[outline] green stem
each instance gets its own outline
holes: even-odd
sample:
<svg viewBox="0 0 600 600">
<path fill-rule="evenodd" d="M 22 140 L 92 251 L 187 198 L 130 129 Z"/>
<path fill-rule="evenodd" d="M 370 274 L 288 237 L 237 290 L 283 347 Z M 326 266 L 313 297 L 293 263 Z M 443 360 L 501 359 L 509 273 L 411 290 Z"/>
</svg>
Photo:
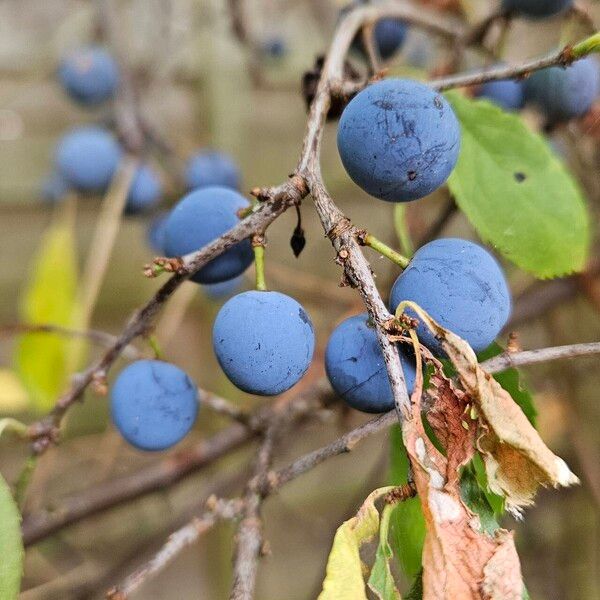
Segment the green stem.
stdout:
<svg viewBox="0 0 600 600">
<path fill-rule="evenodd" d="M 155 355 L 155 358 L 159 360 L 163 357 L 163 354 L 159 343 L 156 335 L 151 335 L 147 338 L 149 344 L 153 351 Z"/>
<path fill-rule="evenodd" d="M 26 461 L 20 473 L 15 485 L 15 501 L 20 510 L 21 510 L 25 502 L 26 492 L 31 480 L 34 471 L 37 464 L 37 456 L 31 455 Z"/>
<path fill-rule="evenodd" d="M 256 285 L 256 289 L 259 291 L 267 291 L 266 283 L 265 278 L 265 271 L 264 254 L 265 250 L 264 246 L 260 244 L 257 244 L 253 246 L 255 261 Z"/>
<path fill-rule="evenodd" d="M 14 433 L 21 437 L 25 438 L 27 436 L 28 428 L 25 424 L 13 418 L 8 417 L 6 418 L 0 419 L 0 437 L 4 431 L 9 431 Z"/>
<path fill-rule="evenodd" d="M 387 258 L 394 263 L 398 265 L 403 269 L 407 267 L 410 261 L 410 259 L 402 255 L 394 250 L 386 244 L 371 234 L 367 233 L 364 237 L 363 243 Z"/>
<path fill-rule="evenodd" d="M 408 227 L 406 215 L 407 210 L 405 204 L 399 202 L 394 208 L 394 223 L 395 229 L 400 245 L 402 252 L 410 257 L 414 254 L 414 247 Z"/>
<path fill-rule="evenodd" d="M 596 33 L 587 38 L 580 42 L 574 45 L 572 49 L 572 53 L 575 58 L 579 58 L 589 54 L 593 52 L 600 52 L 600 32 L 596 32 Z"/>
</svg>

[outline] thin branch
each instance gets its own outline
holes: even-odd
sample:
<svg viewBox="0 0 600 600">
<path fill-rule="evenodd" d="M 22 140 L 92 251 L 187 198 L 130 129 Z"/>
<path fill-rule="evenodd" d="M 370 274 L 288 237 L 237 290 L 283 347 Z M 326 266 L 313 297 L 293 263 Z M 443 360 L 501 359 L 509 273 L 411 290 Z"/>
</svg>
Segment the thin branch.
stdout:
<svg viewBox="0 0 600 600">
<path fill-rule="evenodd" d="M 262 203 L 256 211 L 222 236 L 199 251 L 183 258 L 179 271 L 168 280 L 143 307 L 134 312 L 127 325 L 102 357 L 75 379 L 72 385 L 59 399 L 48 417 L 30 426 L 30 437 L 33 441 L 34 452 L 40 454 L 58 440 L 58 430 L 64 414 L 81 396 L 89 385 L 99 376 L 104 376 L 123 350 L 132 340 L 148 331 L 154 318 L 162 306 L 179 286 L 190 276 L 211 260 L 258 230 L 263 230 L 274 220 L 288 208 L 291 203 L 303 193 L 296 186 L 298 181 L 291 179 L 273 197 L 272 201 Z"/>
<path fill-rule="evenodd" d="M 494 373 L 512 367 L 527 365 L 564 359 L 568 359 L 585 356 L 600 354 L 600 342 L 595 342 L 591 343 L 583 343 L 518 352 L 514 353 L 507 352 L 486 361 L 481 365 L 487 372 Z"/>
<path fill-rule="evenodd" d="M 272 493 L 287 483 L 307 472 L 331 458 L 351 451 L 355 446 L 368 437 L 389 428 L 396 420 L 394 411 L 390 411 L 369 421 L 345 434 L 331 443 L 300 457 L 287 466 L 269 475 L 268 482 L 269 482 L 268 493 Z"/>
<path fill-rule="evenodd" d="M 168 540 L 150 560 L 124 579 L 122 583 L 107 592 L 106 597 L 112 600 L 125 600 L 134 592 L 149 578 L 166 567 L 180 552 L 194 543 L 205 533 L 215 525 L 218 520 L 234 519 L 241 511 L 241 500 L 225 500 L 212 497 L 207 502 L 208 508 L 204 514 L 199 517 L 195 517 L 188 523 L 170 535 Z"/>
<path fill-rule="evenodd" d="M 236 541 L 234 553 L 233 582 L 229 600 L 251 600 L 254 596 L 259 558 L 263 544 L 261 510 L 263 496 L 260 490 L 261 483 L 266 477 L 272 461 L 274 446 L 280 421 L 273 419 L 257 452 L 252 479 L 248 482 L 243 501 L 243 517 L 240 523 L 235 537 Z"/>
<path fill-rule="evenodd" d="M 14 323 L 12 324 L 0 325 L 0 337 L 4 335 L 41 334 L 56 334 L 62 336 L 86 339 L 95 344 L 106 347 L 110 347 L 114 344 L 117 337 L 109 333 L 103 331 L 91 329 L 83 330 L 74 329 L 57 325 L 45 324 L 36 325 L 24 323 Z M 134 345 L 127 345 L 122 352 L 122 356 L 128 359 L 133 360 L 141 358 L 143 355 Z"/>
<path fill-rule="evenodd" d="M 525 78 L 535 71 L 553 66 L 567 66 L 588 55 L 584 53 L 575 55 L 572 46 L 567 46 L 544 57 L 535 59 L 513 66 L 496 66 L 492 68 L 451 76 L 446 78 L 436 79 L 429 82 L 430 86 L 439 91 L 482 84 L 490 81 L 510 79 Z"/>
<path fill-rule="evenodd" d="M 200 390 L 200 402 L 212 411 L 216 413 L 227 417 L 242 424 L 252 427 L 252 414 L 236 405 L 230 401 L 214 394 L 213 393 Z"/>
<path fill-rule="evenodd" d="M 243 446 L 255 438 L 263 431 L 273 414 L 273 407 L 269 406 L 260 408 L 251 415 L 246 426 L 235 423 L 190 448 L 184 449 L 138 471 L 98 485 L 66 499 L 54 510 L 44 510 L 24 516 L 22 527 L 23 539 L 26 546 L 37 542 L 68 526 L 144 495 L 172 486 L 186 477 L 202 469 L 227 454 Z M 328 386 L 318 383 L 293 397 L 287 408 L 290 422 L 299 422 L 314 415 L 321 408 L 326 407 L 336 401 Z"/>
</svg>

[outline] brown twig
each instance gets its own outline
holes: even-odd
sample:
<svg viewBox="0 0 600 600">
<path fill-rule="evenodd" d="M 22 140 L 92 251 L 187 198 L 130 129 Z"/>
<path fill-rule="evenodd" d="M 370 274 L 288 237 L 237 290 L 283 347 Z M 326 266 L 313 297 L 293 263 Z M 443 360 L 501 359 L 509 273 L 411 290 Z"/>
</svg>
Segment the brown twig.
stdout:
<svg viewBox="0 0 600 600">
<path fill-rule="evenodd" d="M 273 407 L 259 408 L 249 417 L 246 426 L 237 423 L 233 424 L 194 446 L 171 455 L 134 473 L 103 483 L 64 500 L 60 506 L 53 510 L 45 510 L 24 516 L 22 525 L 23 539 L 26 546 L 37 542 L 70 525 L 146 494 L 170 487 L 189 475 L 202 469 L 230 452 L 234 451 L 258 436 L 263 431 L 273 413 Z M 320 409 L 331 404 L 335 399 L 326 385 L 318 383 L 293 398 L 287 408 L 289 421 L 300 421 L 313 415 Z"/>
<path fill-rule="evenodd" d="M 56 334 L 61 336 L 86 339 L 99 346 L 108 347 L 112 346 L 117 338 L 113 335 L 103 331 L 91 329 L 85 330 L 74 329 L 57 325 L 47 324 L 41 324 L 37 325 L 24 323 L 11 323 L 13 324 L 0 325 L 0 337 L 4 335 L 43 334 Z M 134 345 L 127 345 L 122 352 L 122 356 L 128 359 L 133 360 L 141 358 L 143 355 Z"/>
<path fill-rule="evenodd" d="M 272 461 L 274 446 L 280 421 L 273 419 L 257 452 L 252 479 L 248 482 L 243 499 L 243 515 L 235 537 L 236 541 L 234 553 L 233 580 L 230 596 L 230 600 L 251 600 L 254 595 L 258 565 L 258 561 L 263 545 L 261 510 L 263 497 L 262 488 Z"/>
<path fill-rule="evenodd" d="M 570 46 L 566 47 L 540 58 L 530 60 L 518 65 L 510 66 L 496 66 L 492 68 L 452 76 L 433 80 L 429 82 L 430 86 L 439 91 L 482 84 L 490 81 L 521 78 L 527 77 L 534 71 L 557 65 L 566 66 L 577 60 L 585 57 L 583 56 L 577 58 L 572 55 Z"/>
<path fill-rule="evenodd" d="M 560 346 L 519 352 L 507 352 L 483 362 L 482 367 L 490 373 L 494 373 L 508 368 L 534 364 L 544 362 L 544 363 L 556 360 L 567 359 L 598 354 L 600 353 L 600 342 L 593 342 Z"/>
<path fill-rule="evenodd" d="M 189 522 L 169 536 L 168 540 L 151 559 L 124 579 L 122 583 L 107 592 L 106 597 L 111 600 L 124 600 L 139 588 L 141 584 L 158 572 L 165 568 L 181 551 L 195 542 L 219 520 L 235 518 L 241 511 L 241 500 L 227 500 L 210 497 L 207 502 L 207 510 L 199 517 L 195 517 Z"/>
</svg>

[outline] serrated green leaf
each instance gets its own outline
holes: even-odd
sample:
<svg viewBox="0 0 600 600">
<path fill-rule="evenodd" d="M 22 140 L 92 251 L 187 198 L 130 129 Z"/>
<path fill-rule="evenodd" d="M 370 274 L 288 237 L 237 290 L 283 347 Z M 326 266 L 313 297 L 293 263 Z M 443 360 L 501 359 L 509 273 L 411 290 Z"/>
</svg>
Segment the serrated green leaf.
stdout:
<svg viewBox="0 0 600 600">
<path fill-rule="evenodd" d="M 590 218 L 579 186 L 558 159 L 541 136 L 528 129 L 518 115 L 506 113 L 486 100 L 472 100 L 457 92 L 449 92 L 447 96 L 461 124 L 461 150 L 457 166 L 448 181 L 450 189 L 461 209 L 466 215 L 482 239 L 497 248 L 500 253 L 523 269 L 541 278 L 557 277 L 580 270 L 585 266 L 590 243 Z"/>
<path fill-rule="evenodd" d="M 20 527 L 21 517 L 13 498 L 10 490 L 4 479 L 0 475 L 0 549 L 2 549 L 2 558 L 0 562 L 0 600 L 13 600 L 18 598 L 22 574 L 24 553 Z"/>
<path fill-rule="evenodd" d="M 422 553 L 426 530 L 425 521 L 419 498 L 410 498 L 399 503 L 394 507 L 390 520 L 390 545 L 394 554 L 398 559 L 400 566 L 407 577 L 414 577 L 420 572 L 422 563 Z M 409 462 L 399 426 L 395 425 L 391 430 L 390 437 L 391 454 L 390 467 L 391 484 L 400 485 L 407 483 Z"/>
<path fill-rule="evenodd" d="M 521 381 L 522 375 L 516 368 L 509 368 L 501 372 L 492 375 L 504 389 L 508 392 L 523 411 L 532 425 L 536 426 L 537 411 L 532 394 L 523 386 Z M 495 341 L 489 348 L 477 355 L 480 363 L 504 352 L 503 348 L 498 344 Z"/>
<path fill-rule="evenodd" d="M 76 300 L 77 288 L 77 269 L 73 211 L 66 205 L 46 231 L 34 260 L 34 265 L 21 301 L 20 314 L 23 322 L 29 324 L 45 324 L 69 327 L 75 325 L 78 312 Z M 50 408 L 65 385 L 73 365 L 73 358 L 77 348 L 81 349 L 81 341 L 69 339 L 54 333 L 29 333 L 22 336 L 18 342 L 15 359 L 17 372 L 28 392 L 33 408 L 43 412 Z"/>
<path fill-rule="evenodd" d="M 377 499 L 391 491 L 394 487 L 390 486 L 375 490 L 367 498 L 359 510 L 356 516 L 346 521 L 337 529 L 327 563 L 325 580 L 318 600 L 337 600 L 341 598 L 348 600 L 367 600 L 365 584 L 363 577 L 363 564 L 361 560 L 359 551 L 361 545 L 370 540 L 377 534 L 379 526 L 379 513 L 374 504 Z"/>
<path fill-rule="evenodd" d="M 374 564 L 368 582 L 368 586 L 380 600 L 401 600 L 401 596 L 396 586 L 390 567 L 390 561 L 393 557 L 392 549 L 388 541 L 389 534 L 390 518 L 395 507 L 388 504 L 383 508 L 379 531 L 379 541 Z"/>
</svg>

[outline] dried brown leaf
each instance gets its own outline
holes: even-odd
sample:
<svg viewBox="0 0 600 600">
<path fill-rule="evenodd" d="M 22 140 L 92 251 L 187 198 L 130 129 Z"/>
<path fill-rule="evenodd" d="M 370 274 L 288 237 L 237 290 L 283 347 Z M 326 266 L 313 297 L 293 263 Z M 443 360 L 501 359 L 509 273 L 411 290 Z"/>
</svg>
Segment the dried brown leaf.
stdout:
<svg viewBox="0 0 600 600">
<path fill-rule="evenodd" d="M 479 518 L 466 507 L 461 498 L 456 470 L 472 451 L 464 451 L 470 444 L 473 448 L 473 433 L 463 427 L 455 417 L 441 419 L 439 410 L 434 426 L 439 435 L 448 441 L 447 458 L 434 447 L 424 430 L 420 415 L 420 400 L 413 395 L 412 414 L 404 421 L 403 428 L 404 441 L 412 464 L 414 479 L 425 517 L 427 530 L 423 552 L 423 570 L 424 600 L 480 600 L 502 597 L 509 600 L 520 600 L 522 592 L 521 574 L 519 562 L 511 533 L 501 530 L 493 538 L 482 531 Z M 435 401 L 440 411 L 444 405 L 454 416 L 459 412 L 452 404 L 451 387 L 438 382 L 437 390 L 444 390 Z M 496 580 L 499 572 L 507 573 L 507 577 L 501 581 Z M 447 435 L 441 436 L 445 427 Z"/>
<path fill-rule="evenodd" d="M 416 312 L 423 321 L 441 341 L 445 351 L 456 368 L 460 382 L 466 393 L 479 409 L 480 434 L 478 445 L 485 463 L 490 489 L 506 497 L 507 508 L 518 513 L 522 507 L 532 504 L 538 486 L 567 486 L 578 483 L 578 479 L 570 470 L 565 462 L 551 452 L 513 399 L 478 363 L 475 354 L 468 344 L 458 336 L 442 327 L 414 303 L 402 303 Z"/>
</svg>

